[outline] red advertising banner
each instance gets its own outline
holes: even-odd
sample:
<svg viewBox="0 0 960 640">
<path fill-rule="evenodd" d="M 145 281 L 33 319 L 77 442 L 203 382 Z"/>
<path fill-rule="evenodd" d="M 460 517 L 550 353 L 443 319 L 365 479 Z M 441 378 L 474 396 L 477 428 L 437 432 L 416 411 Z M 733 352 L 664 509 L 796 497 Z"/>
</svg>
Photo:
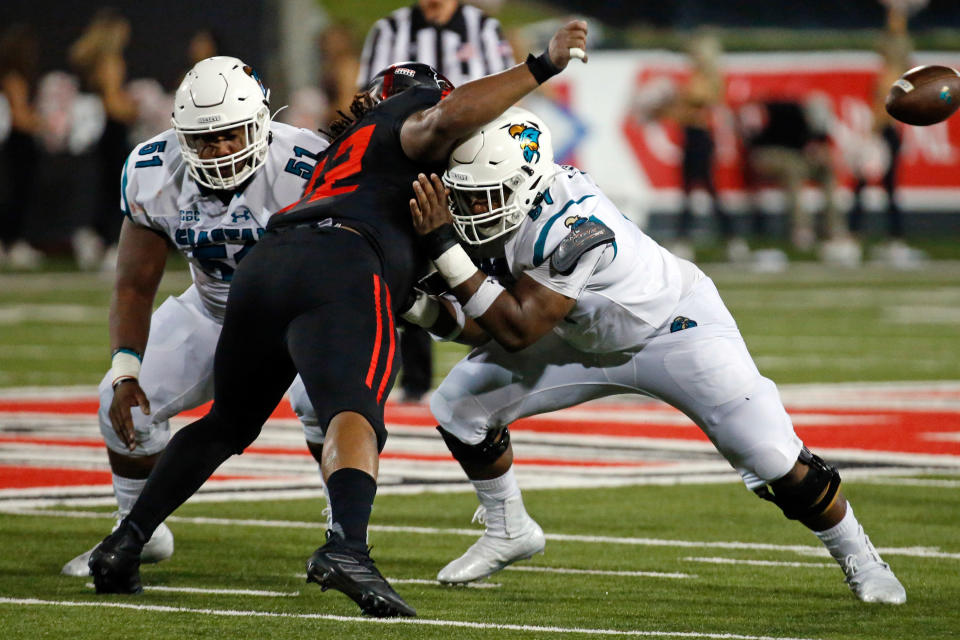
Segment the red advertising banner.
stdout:
<svg viewBox="0 0 960 640">
<path fill-rule="evenodd" d="M 872 57 L 859 54 L 839 54 L 832 65 L 828 54 L 819 54 L 813 59 L 785 54 L 729 56 L 730 63 L 724 67 L 725 101 L 711 108 L 710 120 L 716 146 L 714 176 L 720 190 L 741 188 L 744 183 L 743 130 L 756 120 L 759 103 L 770 100 L 804 102 L 816 101 L 829 110 L 828 132 L 835 151 L 835 164 L 841 184 L 851 185 L 853 172 L 858 169 L 869 178 L 878 178 L 886 164 L 885 151 L 872 133 L 872 97 L 879 67 Z M 930 127 L 898 125 L 903 139 L 897 184 L 905 188 L 957 188 L 960 184 L 960 116 Z M 654 189 L 679 188 L 682 131 L 678 124 L 666 119 L 645 122 L 628 114 L 622 121 L 623 134 Z M 689 71 L 669 62 L 661 66 L 650 60 L 636 70 L 633 80 L 636 91 L 641 93 L 671 84 L 676 87 L 682 86 L 689 76 Z"/>
<path fill-rule="evenodd" d="M 578 65 L 545 86 L 545 93 L 525 103 L 551 125 L 558 162 L 570 162 L 591 173 L 604 189 L 627 214 L 641 221 L 650 209 L 673 210 L 680 206 L 683 127 L 655 111 L 657 101 L 681 90 L 691 71 L 688 57 L 664 51 L 605 51 L 592 54 L 588 65 Z M 746 166 L 744 131 L 762 122 L 765 101 L 790 101 L 815 106 L 830 142 L 840 189 L 849 193 L 858 172 L 871 185 L 878 185 L 890 161 L 888 149 L 874 130 L 872 101 L 881 64 L 879 56 L 868 52 L 732 53 L 722 56 L 723 99 L 708 112 L 715 145 L 714 176 L 717 187 L 734 210 L 744 201 Z M 960 114 L 943 123 L 928 127 L 898 125 L 902 140 L 897 169 L 897 198 L 909 210 L 960 211 Z M 915 56 L 917 64 L 944 64 L 960 69 L 960 55 L 925 53 Z M 867 189 L 882 198 L 880 189 Z"/>
</svg>

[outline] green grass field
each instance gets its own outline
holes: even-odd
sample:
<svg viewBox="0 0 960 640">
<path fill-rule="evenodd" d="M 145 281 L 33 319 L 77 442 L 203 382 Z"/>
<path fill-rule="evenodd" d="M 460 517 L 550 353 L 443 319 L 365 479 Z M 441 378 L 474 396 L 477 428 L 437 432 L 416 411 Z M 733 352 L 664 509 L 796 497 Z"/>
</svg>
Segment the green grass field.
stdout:
<svg viewBox="0 0 960 640">
<path fill-rule="evenodd" d="M 322 529 L 296 524 L 321 522 L 318 503 L 300 501 L 186 505 L 176 513 L 181 518 L 263 519 L 273 523 L 212 525 L 172 520 L 179 548 L 173 559 L 141 571 L 146 585 L 174 591 L 146 591 L 142 596 L 94 596 L 87 580 L 57 575 L 60 564 L 102 533 L 109 520 L 2 515 L 0 542 L 7 551 L 0 558 L 0 598 L 47 600 L 50 604 L 0 603 L 5 638 L 306 638 L 544 638 L 571 637 L 922 639 L 957 638 L 960 554 L 956 528 L 960 499 L 956 483 L 949 488 L 907 488 L 890 485 L 848 483 L 846 490 L 879 547 L 897 547 L 884 553 L 908 590 L 908 603 L 898 607 L 861 604 L 850 594 L 834 561 L 816 554 L 819 543 L 804 528 L 781 518 L 775 508 L 752 497 L 738 484 L 528 492 L 525 500 L 550 536 L 605 536 L 606 541 L 548 539 L 547 553 L 519 566 L 623 572 L 660 572 L 667 576 L 566 574 L 507 570 L 489 579 L 490 588 L 449 588 L 430 583 L 438 569 L 473 541 L 461 532 L 473 508 L 473 496 L 463 494 L 378 497 L 371 536 L 378 565 L 418 612 L 419 618 L 396 623 L 331 618 L 356 616 L 356 607 L 344 595 L 304 584 L 304 561 L 322 539 Z M 265 591 L 275 595 L 189 593 L 174 590 L 181 587 Z M 904 555 L 934 546 L 954 555 L 950 559 Z M 773 565 L 716 564 L 695 558 L 767 561 Z M 711 542 L 743 542 L 740 549 L 710 547 Z M 778 546 L 766 549 L 749 548 L 752 543 Z M 263 611 L 290 617 L 263 617 Z"/>
<path fill-rule="evenodd" d="M 304 561 L 322 541 L 320 502 L 297 500 L 187 503 L 170 522 L 177 536 L 177 553 L 170 561 L 143 569 L 144 584 L 171 590 L 148 590 L 139 597 L 96 597 L 85 580 L 59 576 L 59 566 L 104 535 L 110 509 L 67 507 L 49 514 L 0 512 L 0 636 L 3 640 L 66 637 L 78 640 L 109 638 L 561 638 L 614 637 L 752 639 L 757 638 L 918 640 L 960 637 L 960 480 L 944 474 L 905 480 L 893 477 L 844 483 L 858 516 L 907 588 L 908 604 L 893 608 L 859 603 L 842 582 L 842 574 L 807 530 L 782 518 L 776 508 L 753 497 L 739 483 L 594 489 L 528 491 L 524 501 L 548 534 L 547 553 L 521 566 L 634 573 L 594 574 L 507 570 L 490 579 L 488 588 L 443 588 L 432 581 L 438 569 L 469 546 L 480 529 L 467 524 L 475 504 L 471 493 L 378 496 L 371 535 L 378 566 L 419 613 L 417 619 L 388 622 L 359 619 L 355 605 L 342 595 L 304 584 Z M 779 383 L 960 379 L 960 263 L 945 261 L 907 272 L 876 268 L 829 270 L 814 264 L 800 264 L 781 274 L 756 274 L 708 264 L 762 371 Z M 72 271 L 0 275 L 0 387 L 95 385 L 108 364 L 106 317 L 110 281 Z M 187 273 L 174 268 L 164 281 L 162 296 L 184 289 Z M 438 377 L 460 356 L 461 349 L 448 347 L 437 350 Z M 201 593 L 181 588 L 246 590 L 234 593 Z"/>
<path fill-rule="evenodd" d="M 855 269 L 831 269 L 816 263 L 796 263 L 785 273 L 753 273 L 725 265 L 707 265 L 704 270 L 714 278 L 761 370 L 778 383 L 815 382 L 960 379 L 960 362 L 954 357 L 960 345 L 960 261 L 934 261 L 921 270 L 901 271 L 878 267 Z M 0 273 L 0 387 L 43 385 L 95 385 L 109 366 L 107 319 L 111 280 L 99 276 L 67 271 L 32 274 Z M 157 304 L 167 295 L 179 293 L 189 285 L 189 274 L 175 263 L 163 281 Z M 436 351 L 436 381 L 466 352 L 460 345 L 441 345 Z"/>
</svg>

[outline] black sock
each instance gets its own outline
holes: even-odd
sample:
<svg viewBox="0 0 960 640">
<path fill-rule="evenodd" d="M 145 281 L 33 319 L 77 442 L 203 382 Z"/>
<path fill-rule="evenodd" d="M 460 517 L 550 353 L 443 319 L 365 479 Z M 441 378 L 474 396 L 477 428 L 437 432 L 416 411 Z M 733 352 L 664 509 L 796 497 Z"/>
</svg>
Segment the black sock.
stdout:
<svg viewBox="0 0 960 640">
<path fill-rule="evenodd" d="M 333 522 L 333 532 L 343 537 L 349 546 L 354 546 L 366 549 L 367 529 L 377 488 L 376 482 L 372 476 L 365 472 L 354 468 L 342 468 L 331 474 L 327 480 L 327 485 Z"/>
</svg>

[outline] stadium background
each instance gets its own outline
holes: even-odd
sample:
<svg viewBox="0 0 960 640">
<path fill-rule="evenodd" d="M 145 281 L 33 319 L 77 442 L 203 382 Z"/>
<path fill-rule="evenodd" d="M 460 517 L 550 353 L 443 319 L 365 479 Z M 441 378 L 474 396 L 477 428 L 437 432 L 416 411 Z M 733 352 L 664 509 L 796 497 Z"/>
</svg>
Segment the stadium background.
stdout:
<svg viewBox="0 0 960 640">
<path fill-rule="evenodd" d="M 670 121 L 637 125 L 630 109 L 645 89 L 668 77 L 679 84 L 690 68 L 685 48 L 691 38 L 708 26 L 725 48 L 722 66 L 728 71 L 725 100 L 715 111 L 718 151 L 717 180 L 724 201 L 746 229 L 747 195 L 741 187 L 742 144 L 733 129 L 743 107 L 771 90 L 800 100 L 823 92 L 830 103 L 831 129 L 839 180 L 838 202 L 844 211 L 852 205 L 851 153 L 865 142 L 870 125 L 868 91 L 881 59 L 875 49 L 884 27 L 885 7 L 876 0 L 794 2 L 773 10 L 763 0 L 748 0 L 723 9 L 703 0 L 663 3 L 590 2 L 594 56 L 591 67 L 565 75 L 528 103 L 554 127 L 559 157 L 591 172 L 620 206 L 658 239 L 670 239 L 679 205 L 679 128 Z M 260 69 L 272 90 L 273 106 L 292 105 L 279 119 L 297 119 L 304 88 L 316 88 L 324 63 L 321 36 L 331 26 L 349 33 L 356 54 L 370 24 L 397 5 L 383 0 L 359 3 L 304 0 L 173 4 L 151 1 L 112 3 L 132 25 L 132 39 L 125 51 L 129 79 L 154 79 L 171 93 L 188 64 L 186 54 L 189 38 L 202 26 L 217 32 L 224 52 L 236 54 Z M 960 119 L 939 126 L 905 129 L 899 197 L 907 212 L 907 233 L 921 243 L 933 242 L 935 255 L 943 249 L 944 233 L 960 227 L 960 198 L 956 188 L 960 165 Z M 29 240 L 55 256 L 69 252 L 69 234 L 91 216 L 89 193 L 82 186 L 97 178 L 84 158 L 43 157 L 36 209 L 25 230 Z M 3 9 L 4 22 L 34 24 L 41 39 L 40 72 L 69 69 L 65 52 L 103 3 L 89 2 L 7 0 Z M 960 6 L 949 0 L 932 0 L 909 21 L 916 62 L 960 65 Z M 491 2 L 515 48 L 542 48 L 556 19 L 579 8 L 576 2 L 500 2 Z M 882 193 L 870 185 L 866 191 L 867 231 L 882 236 Z M 783 209 L 775 194 L 763 201 L 775 215 Z M 775 240 L 784 226 L 783 216 L 774 215 L 771 231 Z M 698 229 L 709 239 L 709 215 L 699 215 Z M 159 117 L 138 131 L 149 132 L 167 124 Z M 804 194 L 810 208 L 821 202 L 813 189 Z M 309 116 L 308 123 L 323 124 L 324 117 Z M 706 205 L 694 200 L 698 213 L 706 214 Z"/>
<path fill-rule="evenodd" d="M 391 431 L 373 532 L 384 569 L 433 625 L 415 628 L 416 637 L 553 638 L 582 629 L 658 637 L 838 638 L 951 638 L 957 629 L 960 438 L 960 253 L 958 249 L 960 115 L 944 125 L 906 133 L 914 168 L 905 167 L 902 184 L 909 242 L 929 258 L 902 270 L 868 259 L 858 268 L 836 268 L 791 248 L 779 224 L 762 244 L 790 254 L 790 267 L 773 273 L 727 264 L 706 215 L 698 215 L 699 255 L 734 314 L 761 370 L 779 383 L 803 438 L 843 468 L 846 491 L 909 591 L 908 606 L 895 610 L 865 609 L 850 597 L 835 567 L 826 568 L 808 534 L 744 493 L 735 476 L 685 418 L 654 403 L 618 400 L 525 422 L 516 431 L 519 476 L 529 507 L 550 535 L 547 556 L 528 563 L 534 572 L 506 572 L 487 589 L 440 590 L 430 580 L 478 531 L 466 527 L 474 501 L 434 433 L 426 408 L 390 402 Z M 350 618 L 356 613 L 345 599 L 304 589 L 296 572 L 321 533 L 316 477 L 294 418 L 282 407 L 252 452 L 232 461 L 206 491 L 179 511 L 177 557 L 145 572 L 146 581 L 164 588 L 135 601 L 95 598 L 83 582 L 57 576 L 60 564 L 101 535 L 110 518 L 109 474 L 96 426 L 93 388 L 109 361 L 106 316 L 111 275 L 79 272 L 70 255 L 69 237 L 89 199 L 83 187 L 94 179 L 82 159 L 58 157 L 38 168 L 46 180 L 40 206 L 28 221 L 28 238 L 48 254 L 45 266 L 33 274 L 0 267 L 0 547 L 0 605 L 5 638 L 96 637 L 124 634 L 151 637 L 302 637 L 307 634 L 412 638 L 411 629 L 366 626 Z M 561 152 L 591 172 L 629 214 L 659 240 L 671 241 L 679 202 L 675 158 L 676 132 L 669 123 L 638 127 L 624 118 L 632 96 L 650 78 L 686 74 L 685 42 L 707 24 L 722 39 L 725 65 L 751 80 L 771 65 L 813 91 L 829 84 L 847 145 L 853 145 L 885 12 L 875 0 L 717 3 L 681 0 L 657 3 L 589 2 L 593 50 L 589 66 L 576 66 L 531 103 L 556 128 Z M 185 68 L 186 42 L 199 26 L 216 26 L 225 48 L 262 69 L 278 107 L 318 80 L 321 30 L 344 21 L 358 46 L 369 25 L 401 2 L 176 2 L 113 2 L 131 22 L 133 37 L 126 51 L 129 78 L 155 78 L 169 91 Z M 1 23 L 31 22 L 42 36 L 41 71 L 66 69 L 65 52 L 102 3 L 7 0 L 0 9 Z M 933 0 L 909 22 L 919 60 L 960 65 L 960 5 L 950 0 Z M 584 3 L 505 1 L 495 8 L 508 33 L 535 50 L 567 11 L 584 11 Z M 717 171 L 722 193 L 743 222 L 735 144 Z M 868 243 L 882 242 L 881 196 L 871 191 Z M 157 301 L 188 284 L 182 263 L 173 261 Z M 456 346 L 438 349 L 438 378 L 464 353 Z M 841 176 L 841 204 L 849 206 L 850 175 Z M 608 574 L 561 574 L 555 568 Z M 782 220 L 775 192 L 770 210 Z"/>
</svg>

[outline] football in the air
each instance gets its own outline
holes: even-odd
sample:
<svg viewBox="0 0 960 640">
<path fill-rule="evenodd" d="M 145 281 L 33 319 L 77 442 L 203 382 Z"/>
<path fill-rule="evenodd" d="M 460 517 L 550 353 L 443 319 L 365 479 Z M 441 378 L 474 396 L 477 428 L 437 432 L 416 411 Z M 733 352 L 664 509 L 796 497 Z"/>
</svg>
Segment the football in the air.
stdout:
<svg viewBox="0 0 960 640">
<path fill-rule="evenodd" d="M 897 120 L 910 125 L 925 126 L 942 122 L 952 115 L 960 106 L 960 73 L 950 67 L 938 65 L 917 66 L 904 74 L 891 86 L 886 99 L 885 106 L 888 113 Z"/>
</svg>

